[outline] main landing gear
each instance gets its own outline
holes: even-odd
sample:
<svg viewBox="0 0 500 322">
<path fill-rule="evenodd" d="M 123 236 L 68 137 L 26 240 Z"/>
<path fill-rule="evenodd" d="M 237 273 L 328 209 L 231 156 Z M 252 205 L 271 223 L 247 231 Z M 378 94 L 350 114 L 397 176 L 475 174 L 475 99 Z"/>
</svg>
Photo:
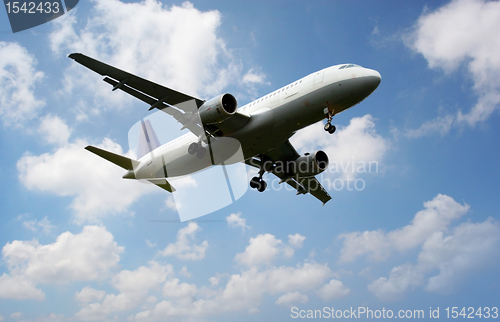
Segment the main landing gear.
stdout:
<svg viewBox="0 0 500 322">
<path fill-rule="evenodd" d="M 257 191 L 261 192 L 265 191 L 267 187 L 267 183 L 262 179 L 263 175 L 266 171 L 270 171 L 272 167 L 272 164 L 265 161 L 270 161 L 264 157 L 266 156 L 261 155 L 261 167 L 259 171 L 258 176 L 254 177 L 250 180 L 250 187 L 254 189 L 257 189 Z"/>
<path fill-rule="evenodd" d="M 257 189 L 257 191 L 262 192 L 267 188 L 267 182 L 262 179 L 262 175 L 260 173 L 259 176 L 253 177 L 250 181 L 250 187 L 254 189 Z"/>
<path fill-rule="evenodd" d="M 195 155 L 196 153 L 196 157 L 199 159 L 202 159 L 205 155 L 207 151 L 206 152 L 206 148 L 201 145 L 201 143 L 194 142 L 190 144 L 188 148 L 188 153 L 191 155 Z"/>
<path fill-rule="evenodd" d="M 336 127 L 335 126 L 331 124 L 331 122 L 335 113 L 334 111 L 331 111 L 327 108 L 324 109 L 328 111 L 325 113 L 327 118 L 327 122 L 324 127 L 324 130 L 332 134 L 336 131 Z"/>
</svg>

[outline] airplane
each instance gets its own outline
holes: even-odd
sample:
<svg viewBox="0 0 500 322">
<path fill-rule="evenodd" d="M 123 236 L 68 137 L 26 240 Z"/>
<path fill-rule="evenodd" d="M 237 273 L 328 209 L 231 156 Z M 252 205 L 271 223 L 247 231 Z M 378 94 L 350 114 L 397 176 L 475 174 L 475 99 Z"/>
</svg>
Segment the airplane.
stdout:
<svg viewBox="0 0 500 322">
<path fill-rule="evenodd" d="M 339 64 L 315 72 L 282 87 L 239 108 L 235 97 L 228 93 L 221 94 L 209 100 L 203 100 L 163 86 L 111 66 L 80 53 L 72 53 L 68 57 L 103 76 L 104 81 L 113 86 L 112 90 L 121 90 L 135 97 L 149 105 L 149 110 L 158 109 L 172 116 L 191 132 L 161 146 L 149 121 L 141 121 L 141 128 L 137 160 L 120 155 L 90 145 L 84 148 L 128 171 L 122 178 L 129 179 L 146 180 L 172 193 L 177 190 L 166 179 L 197 172 L 211 166 L 232 163 L 231 157 L 236 149 L 241 149 L 242 155 L 241 161 L 258 169 L 258 175 L 249 180 L 250 187 L 262 192 L 266 190 L 267 184 L 263 177 L 266 172 L 276 175 L 280 180 L 294 188 L 298 194 L 310 194 L 325 204 L 332 198 L 315 177 L 327 169 L 329 161 L 326 153 L 320 150 L 300 156 L 289 140 L 298 130 L 325 119 L 324 130 L 333 135 L 336 129 L 331 120 L 335 115 L 361 102 L 377 88 L 381 81 L 380 72 L 353 64 Z M 238 142 L 237 146 L 227 142 Z"/>
</svg>

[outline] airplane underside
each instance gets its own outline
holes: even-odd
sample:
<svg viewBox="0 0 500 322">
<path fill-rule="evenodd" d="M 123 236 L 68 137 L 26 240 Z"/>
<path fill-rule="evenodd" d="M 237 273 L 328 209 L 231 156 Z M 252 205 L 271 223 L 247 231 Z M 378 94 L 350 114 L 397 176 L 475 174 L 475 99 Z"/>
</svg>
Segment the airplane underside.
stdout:
<svg viewBox="0 0 500 322">
<path fill-rule="evenodd" d="M 228 165 L 243 162 L 258 169 L 258 175 L 250 180 L 250 187 L 264 192 L 267 185 L 262 177 L 267 172 L 279 177 L 281 183 L 289 184 L 300 194 L 309 193 L 324 203 L 332 198 L 315 177 L 328 167 L 328 156 L 321 150 L 300 155 L 290 143 L 289 138 L 305 127 L 326 119 L 324 130 L 331 134 L 336 131 L 332 121 L 335 115 L 359 103 L 374 91 L 379 85 L 381 78 L 378 72 L 352 64 L 335 65 L 309 75 L 239 108 L 236 99 L 230 94 L 226 93 L 205 101 L 149 81 L 81 54 L 72 54 L 68 56 L 88 68 L 104 76 L 103 80 L 113 86 L 113 91 L 119 89 L 147 103 L 151 109 L 157 109 L 171 116 L 191 132 L 161 146 L 150 122 L 141 122 L 140 142 L 136 160 L 122 156 L 91 146 L 85 148 L 128 171 L 123 177 L 127 179 L 144 179 L 170 192 L 176 191 L 166 179 L 192 174 L 214 165 Z"/>
</svg>

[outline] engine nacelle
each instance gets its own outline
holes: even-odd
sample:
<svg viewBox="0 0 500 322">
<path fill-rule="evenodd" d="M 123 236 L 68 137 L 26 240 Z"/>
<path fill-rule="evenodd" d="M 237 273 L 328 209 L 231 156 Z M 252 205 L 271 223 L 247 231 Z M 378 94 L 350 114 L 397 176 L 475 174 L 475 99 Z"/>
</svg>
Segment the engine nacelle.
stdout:
<svg viewBox="0 0 500 322">
<path fill-rule="evenodd" d="M 231 116 L 236 113 L 237 107 L 237 102 L 235 98 L 230 94 L 226 93 L 213 98 L 204 103 L 199 109 L 199 113 L 201 121 L 205 124 L 213 124 L 220 123 L 227 119 Z"/>
<path fill-rule="evenodd" d="M 313 153 L 306 153 L 305 155 L 298 158 L 294 161 L 293 160 L 292 169 L 287 169 L 291 172 L 296 176 L 301 177 L 311 177 L 319 174 L 326 170 L 328 166 L 329 162 L 328 155 L 324 152 L 320 150 Z"/>
</svg>

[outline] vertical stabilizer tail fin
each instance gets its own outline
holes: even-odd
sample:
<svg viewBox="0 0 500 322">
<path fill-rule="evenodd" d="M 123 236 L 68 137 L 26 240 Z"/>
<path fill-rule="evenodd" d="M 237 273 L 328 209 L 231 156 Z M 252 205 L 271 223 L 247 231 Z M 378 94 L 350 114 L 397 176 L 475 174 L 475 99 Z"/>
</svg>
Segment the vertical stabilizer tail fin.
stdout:
<svg viewBox="0 0 500 322">
<path fill-rule="evenodd" d="M 145 155 L 151 152 L 160 146 L 160 143 L 150 121 L 149 120 L 143 121 L 141 119 L 141 125 L 139 133 L 138 149 L 137 154 L 137 158 L 139 159 Z"/>
</svg>

